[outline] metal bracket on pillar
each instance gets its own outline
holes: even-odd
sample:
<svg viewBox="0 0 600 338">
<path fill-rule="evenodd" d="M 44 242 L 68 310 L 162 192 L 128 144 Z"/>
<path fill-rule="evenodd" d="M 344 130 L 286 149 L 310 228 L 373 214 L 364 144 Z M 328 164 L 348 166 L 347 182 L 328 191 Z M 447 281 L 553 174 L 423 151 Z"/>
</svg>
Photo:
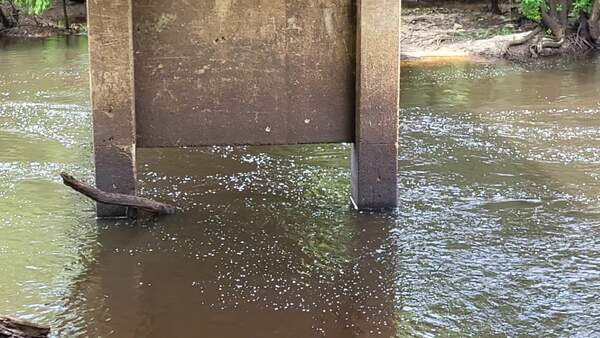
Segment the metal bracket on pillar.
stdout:
<svg viewBox="0 0 600 338">
<path fill-rule="evenodd" d="M 92 104 L 94 144 L 96 175 L 96 185 L 100 190 L 129 194 L 136 194 L 135 150 L 136 146 L 135 105 L 134 74 L 132 32 L 132 0 L 89 0 L 87 4 L 88 14 L 90 61 L 91 100 Z M 98 204 L 96 214 L 100 217 L 115 217 L 126 216 L 127 208 Z"/>
<path fill-rule="evenodd" d="M 376 209 L 393 208 L 397 206 L 397 165 L 399 109 L 400 64 L 399 60 L 400 44 L 400 1 L 370 0 L 358 0 L 357 53 L 355 139 L 352 155 L 352 197 L 354 205 L 359 209 Z"/>
</svg>

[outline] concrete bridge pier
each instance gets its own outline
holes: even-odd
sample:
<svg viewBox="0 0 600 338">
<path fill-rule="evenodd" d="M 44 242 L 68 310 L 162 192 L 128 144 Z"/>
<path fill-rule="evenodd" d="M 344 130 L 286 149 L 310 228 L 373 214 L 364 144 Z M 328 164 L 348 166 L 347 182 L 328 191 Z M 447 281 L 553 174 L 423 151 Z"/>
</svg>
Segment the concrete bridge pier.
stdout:
<svg viewBox="0 0 600 338">
<path fill-rule="evenodd" d="M 374 209 L 395 207 L 397 203 L 397 141 L 398 137 L 400 0 L 244 0 L 213 0 L 198 2 L 192 9 L 184 1 L 124 0 L 88 0 L 91 97 L 93 115 L 96 186 L 105 191 L 132 194 L 136 192 L 135 152 L 137 147 L 168 147 L 248 144 L 252 145 L 353 142 L 352 165 L 352 200 L 359 209 Z M 99 204 L 97 211 L 99 217 L 124 216 L 126 209 Z"/>
<path fill-rule="evenodd" d="M 100 189 L 109 192 L 136 194 L 136 131 L 133 40 L 132 0 L 88 0 L 88 10 L 91 98 L 93 121 L 93 133 L 96 186 Z M 126 215 L 126 208 L 106 205 L 97 203 L 97 217 L 117 217 Z"/>
<path fill-rule="evenodd" d="M 393 208 L 397 206 L 397 164 L 399 115 L 400 57 L 400 0 L 393 1 L 379 0 L 358 0 L 357 11 L 358 20 L 357 33 L 355 138 L 352 156 L 352 199 L 357 209 L 370 209 Z"/>
</svg>

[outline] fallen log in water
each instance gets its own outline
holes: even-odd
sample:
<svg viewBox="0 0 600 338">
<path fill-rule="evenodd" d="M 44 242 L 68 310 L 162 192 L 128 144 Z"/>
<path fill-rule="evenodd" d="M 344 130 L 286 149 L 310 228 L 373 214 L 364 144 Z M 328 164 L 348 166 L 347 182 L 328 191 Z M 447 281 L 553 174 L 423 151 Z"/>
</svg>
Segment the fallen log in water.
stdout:
<svg viewBox="0 0 600 338">
<path fill-rule="evenodd" d="M 61 176 L 64 184 L 86 196 L 98 202 L 106 204 L 122 206 L 140 209 L 159 215 L 170 215 L 176 213 L 176 207 L 163 203 L 158 202 L 145 198 L 130 195 L 115 193 L 108 193 L 79 181 L 70 175 L 61 172 Z"/>
<path fill-rule="evenodd" d="M 0 315 L 0 338 L 45 338 L 49 336 L 50 331 L 49 327 L 36 324 L 23 320 L 13 318 L 6 316 Z"/>
</svg>

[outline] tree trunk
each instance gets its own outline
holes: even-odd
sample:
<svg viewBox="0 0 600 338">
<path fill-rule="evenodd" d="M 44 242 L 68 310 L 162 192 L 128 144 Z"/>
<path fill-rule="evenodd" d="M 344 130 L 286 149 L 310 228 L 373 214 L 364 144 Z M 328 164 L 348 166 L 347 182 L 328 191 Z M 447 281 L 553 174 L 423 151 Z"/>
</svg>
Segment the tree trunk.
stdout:
<svg viewBox="0 0 600 338">
<path fill-rule="evenodd" d="M 561 10 L 559 19 L 560 23 L 564 28 L 568 27 L 568 17 L 570 12 L 571 12 L 573 0 L 563 0 L 561 6 L 562 10 Z"/>
<path fill-rule="evenodd" d="M 587 22 L 588 22 L 588 26 L 590 35 L 593 40 L 592 42 L 596 44 L 600 43 L 600 0 L 595 0 L 592 8 L 592 12 L 590 17 Z"/>
<path fill-rule="evenodd" d="M 553 53 L 547 49 L 557 49 L 566 46 L 573 51 L 578 50 L 585 51 L 600 46 L 600 0 L 594 0 L 590 17 L 584 12 L 580 12 L 579 17 L 576 22 L 577 26 L 573 27 L 569 24 L 569 15 L 573 10 L 573 0 L 541 0 L 540 7 L 541 21 L 538 28 L 544 31 L 550 30 L 552 37 L 541 35 L 530 47 L 531 54 L 535 57 L 539 55 L 544 55 L 542 52 L 547 52 L 545 55 L 550 55 Z M 521 41 L 516 41 L 508 44 L 508 47 L 521 43 Z M 577 27 L 576 31 L 573 29 Z"/>
<path fill-rule="evenodd" d="M 8 0 L 9 5 L 11 6 L 12 12 L 13 21 L 12 25 L 13 27 L 18 25 L 19 23 L 19 11 L 16 7 L 14 3 L 14 0 Z"/>
<path fill-rule="evenodd" d="M 497 14 L 502 14 L 502 12 L 499 6 L 499 0 L 491 0 L 491 7 L 490 9 L 492 13 Z"/>
<path fill-rule="evenodd" d="M 561 40 L 565 38 L 566 32 L 566 25 L 562 26 L 556 10 L 556 0 L 549 0 L 550 7 L 548 10 L 547 6 L 546 1 L 540 1 L 540 11 L 542 19 L 543 24 L 550 29 L 552 33 L 557 40 Z"/>
<path fill-rule="evenodd" d="M 67 4 L 66 0 L 62 0 L 63 8 L 64 21 L 65 25 L 65 29 L 69 30 L 70 29 L 70 25 L 67 10 Z"/>
<path fill-rule="evenodd" d="M 9 28 L 13 26 L 6 16 L 1 7 L 0 10 L 0 21 L 2 24 L 3 28 Z"/>
</svg>

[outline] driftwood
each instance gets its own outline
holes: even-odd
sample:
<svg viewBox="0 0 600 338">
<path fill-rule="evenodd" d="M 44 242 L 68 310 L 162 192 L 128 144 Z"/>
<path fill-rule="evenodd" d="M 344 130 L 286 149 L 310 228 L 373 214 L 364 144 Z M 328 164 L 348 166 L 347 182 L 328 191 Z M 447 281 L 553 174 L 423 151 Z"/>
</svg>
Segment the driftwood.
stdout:
<svg viewBox="0 0 600 338">
<path fill-rule="evenodd" d="M 0 315 L 0 338 L 48 338 L 50 331 L 49 327 L 36 324 L 23 320 L 13 318 L 6 316 Z"/>
<path fill-rule="evenodd" d="M 140 209 L 159 215 L 173 215 L 176 211 L 176 207 L 166 204 L 158 202 L 145 198 L 125 194 L 113 193 L 108 193 L 79 181 L 73 177 L 63 172 L 61 175 L 64 184 L 70 187 L 80 193 L 98 202 L 105 204 L 122 206 Z"/>
</svg>

